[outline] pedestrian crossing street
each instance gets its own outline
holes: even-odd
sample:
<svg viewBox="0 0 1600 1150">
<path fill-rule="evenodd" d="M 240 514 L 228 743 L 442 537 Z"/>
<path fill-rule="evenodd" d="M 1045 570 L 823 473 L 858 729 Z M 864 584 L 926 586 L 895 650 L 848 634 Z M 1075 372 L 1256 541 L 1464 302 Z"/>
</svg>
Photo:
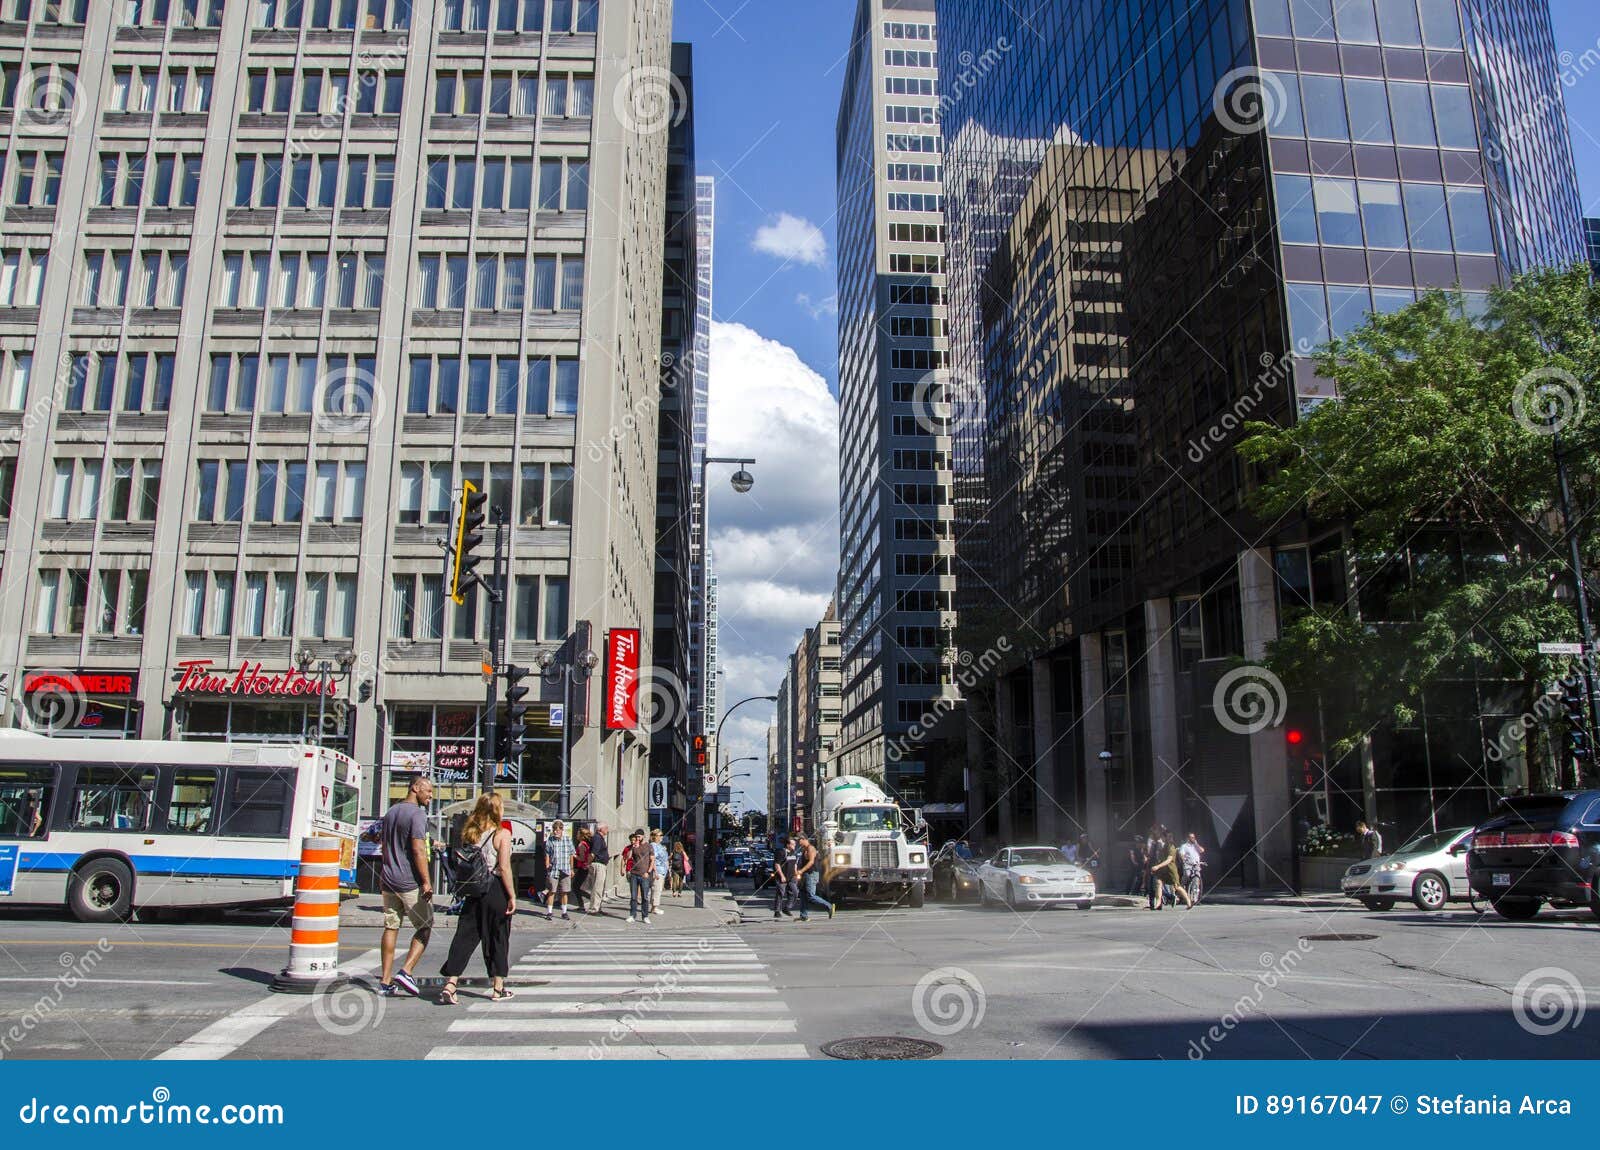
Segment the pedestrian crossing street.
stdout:
<svg viewBox="0 0 1600 1150">
<path fill-rule="evenodd" d="M 730 931 L 701 935 L 659 933 L 654 925 L 613 932 L 574 931 L 534 948 L 513 965 L 509 982 L 517 997 L 504 1003 L 461 995 L 461 1016 L 448 1027 L 448 1041 L 428 1052 L 431 1060 L 804 1059 L 809 1052 L 796 1038 L 798 1026 L 751 946 Z"/>
</svg>

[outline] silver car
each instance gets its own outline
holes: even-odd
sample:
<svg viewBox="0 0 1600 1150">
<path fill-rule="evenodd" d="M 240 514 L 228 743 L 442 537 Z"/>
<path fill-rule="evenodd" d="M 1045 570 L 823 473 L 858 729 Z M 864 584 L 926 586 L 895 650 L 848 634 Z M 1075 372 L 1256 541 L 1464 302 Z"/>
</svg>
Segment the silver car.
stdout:
<svg viewBox="0 0 1600 1150">
<path fill-rule="evenodd" d="M 1342 892 L 1376 911 L 1390 910 L 1402 899 L 1409 899 L 1422 911 L 1437 911 L 1453 899 L 1468 899 L 1471 894 L 1466 872 L 1467 852 L 1474 827 L 1463 827 L 1419 835 L 1391 853 L 1357 863 L 1348 868 L 1342 880 Z"/>
</svg>

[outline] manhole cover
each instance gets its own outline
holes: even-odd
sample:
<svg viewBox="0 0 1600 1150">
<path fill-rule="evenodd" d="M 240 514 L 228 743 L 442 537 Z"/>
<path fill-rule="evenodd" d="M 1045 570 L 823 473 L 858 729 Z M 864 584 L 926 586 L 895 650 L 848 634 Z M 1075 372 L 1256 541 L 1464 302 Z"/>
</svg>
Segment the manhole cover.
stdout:
<svg viewBox="0 0 1600 1150">
<path fill-rule="evenodd" d="M 916 1060 L 932 1058 L 944 1052 L 944 1047 L 936 1042 L 895 1036 L 881 1036 L 843 1039 L 825 1044 L 821 1047 L 822 1053 L 832 1058 L 844 1060 Z"/>
<path fill-rule="evenodd" d="M 1313 942 L 1360 942 L 1376 940 L 1379 936 L 1375 934 L 1361 933 L 1327 933 L 1302 936 L 1302 941 Z"/>
</svg>

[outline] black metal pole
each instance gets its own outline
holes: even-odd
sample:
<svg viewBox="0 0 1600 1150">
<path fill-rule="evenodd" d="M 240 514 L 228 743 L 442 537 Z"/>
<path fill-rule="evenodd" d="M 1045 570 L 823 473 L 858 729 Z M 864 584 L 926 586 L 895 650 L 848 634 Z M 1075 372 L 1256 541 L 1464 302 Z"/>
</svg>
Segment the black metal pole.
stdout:
<svg viewBox="0 0 1600 1150">
<path fill-rule="evenodd" d="M 481 786 L 484 791 L 494 790 L 496 780 L 496 768 L 498 757 L 497 734 L 498 679 L 501 662 L 501 641 L 503 628 L 504 586 L 504 510 L 497 506 L 490 510 L 494 525 L 494 555 L 490 579 L 480 583 L 489 601 L 489 663 L 491 670 L 487 678 L 484 722 L 483 726 L 485 746 L 480 770 Z"/>
<path fill-rule="evenodd" d="M 558 802 L 559 816 L 564 819 L 568 818 L 570 813 L 570 733 L 572 664 L 565 664 L 562 668 L 563 676 L 563 724 L 561 730 L 562 753 L 561 762 L 561 783 Z"/>
<path fill-rule="evenodd" d="M 1596 652 L 1579 539 L 1573 521 L 1569 478 L 1562 446 L 1561 434 L 1557 430 L 1552 438 L 1557 475 L 1562 526 L 1569 545 L 1569 559 L 1576 597 L 1583 651 L 1579 661 L 1584 687 L 1586 739 L 1591 765 L 1596 751 L 1595 737 L 1597 720 L 1600 716 L 1596 703 L 1594 678 L 1592 667 Z M 1580 759 L 1574 763 L 1575 774 L 1574 785 L 1580 789 L 1583 785 L 1584 762 Z"/>
</svg>

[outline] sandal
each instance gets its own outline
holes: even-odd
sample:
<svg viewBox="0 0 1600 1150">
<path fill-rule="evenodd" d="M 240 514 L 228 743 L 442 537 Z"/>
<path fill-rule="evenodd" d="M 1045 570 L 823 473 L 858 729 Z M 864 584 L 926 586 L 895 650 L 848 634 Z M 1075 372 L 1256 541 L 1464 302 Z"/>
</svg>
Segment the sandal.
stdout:
<svg viewBox="0 0 1600 1150">
<path fill-rule="evenodd" d="M 511 990 L 502 988 L 491 992 L 491 1001 L 504 1001 L 512 999 L 516 997 L 515 993 Z"/>
<path fill-rule="evenodd" d="M 440 991 L 437 1001 L 437 1005 L 453 1006 L 458 1004 L 456 989 L 447 986 Z"/>
</svg>

